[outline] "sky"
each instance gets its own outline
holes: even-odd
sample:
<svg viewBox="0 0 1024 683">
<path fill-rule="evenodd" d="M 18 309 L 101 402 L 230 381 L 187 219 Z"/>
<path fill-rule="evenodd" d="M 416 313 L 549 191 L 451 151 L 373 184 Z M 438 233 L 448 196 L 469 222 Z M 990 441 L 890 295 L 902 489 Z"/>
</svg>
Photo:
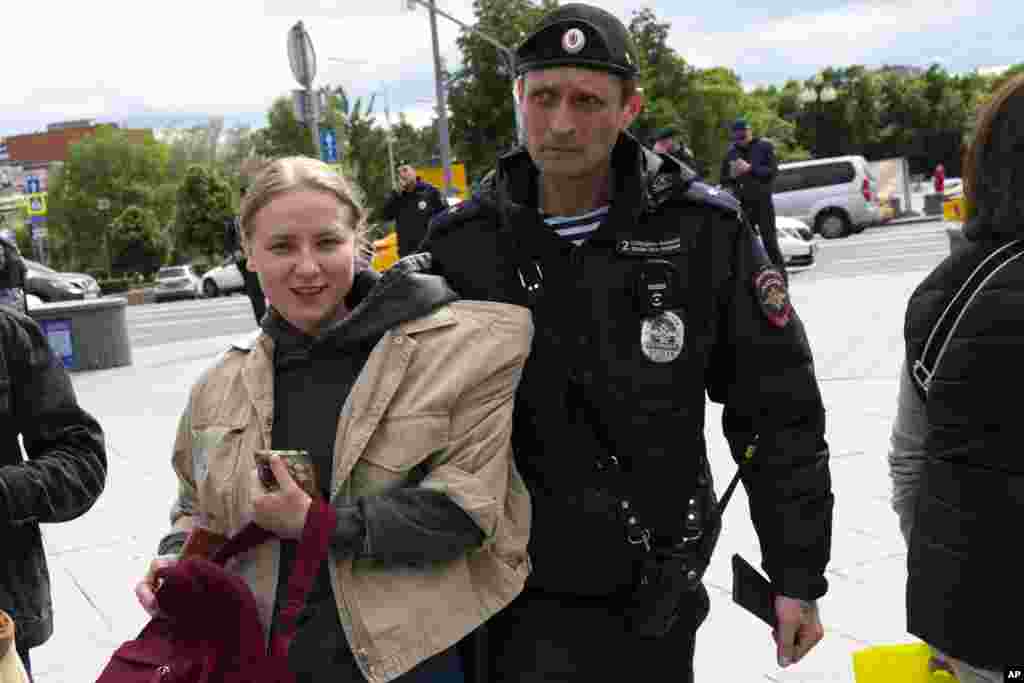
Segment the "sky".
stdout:
<svg viewBox="0 0 1024 683">
<path fill-rule="evenodd" d="M 302 19 L 314 43 L 318 64 L 315 86 L 341 85 L 357 97 L 380 91 L 378 111 L 390 95 L 392 113 L 403 112 L 415 126 L 429 123 L 434 105 L 433 60 L 427 11 L 405 9 L 406 0 L 183 0 L 172 3 L 114 0 L 48 0 L 42 21 L 32 22 L 26 3 L 16 3 L 6 14 L 3 48 L 7 65 L 0 76 L 0 136 L 41 131 L 49 123 L 83 117 L 160 128 L 202 123 L 209 115 L 225 116 L 228 125 L 244 123 L 261 127 L 271 101 L 297 87 L 287 61 L 286 38 L 289 28 Z M 903 0 L 884 2 L 852 2 L 841 0 L 720 0 L 710 3 L 675 0 L 591 0 L 627 21 L 635 10 L 651 6 L 659 20 L 671 22 L 670 45 L 696 67 L 724 66 L 734 70 L 747 88 L 807 78 L 826 66 L 902 64 L 926 67 L 935 62 L 956 73 L 1022 61 L 1020 46 L 1024 37 L 1024 4 L 1017 0 Z M 439 17 L 439 39 L 442 53 L 452 66 L 458 63 L 457 26 Z M 439 8 L 469 24 L 473 23 L 472 0 L 437 0 Z"/>
</svg>

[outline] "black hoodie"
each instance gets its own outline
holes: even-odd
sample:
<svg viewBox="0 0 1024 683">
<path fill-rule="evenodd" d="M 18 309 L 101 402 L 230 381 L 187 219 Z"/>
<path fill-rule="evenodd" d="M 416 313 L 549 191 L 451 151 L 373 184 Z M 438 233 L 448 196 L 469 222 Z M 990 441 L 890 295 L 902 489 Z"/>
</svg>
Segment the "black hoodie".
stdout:
<svg viewBox="0 0 1024 683">
<path fill-rule="evenodd" d="M 330 324 L 314 338 L 290 325 L 278 312 L 271 308 L 262 328 L 274 341 L 274 422 L 271 445 L 276 449 L 304 448 L 311 454 L 325 497 L 329 495 L 330 475 L 339 414 L 373 347 L 387 331 L 400 323 L 422 317 L 457 298 L 442 278 L 422 272 L 429 268 L 430 256 L 423 254 L 401 260 L 382 276 L 369 269 L 358 274 L 346 303 L 352 313 Z M 447 560 L 481 544 L 485 535 L 466 513 L 443 493 L 411 486 L 390 493 L 362 498 L 351 504 L 336 504 L 338 523 L 331 542 L 335 554 L 369 557 L 385 565 L 426 563 Z M 300 681 L 329 681 L 364 680 L 355 664 L 340 623 L 325 561 L 297 621 L 298 629 L 288 656 Z M 282 602 L 296 547 L 295 541 L 283 541 L 277 604 Z M 454 651 L 427 661 L 422 666 L 450 667 Z"/>
</svg>

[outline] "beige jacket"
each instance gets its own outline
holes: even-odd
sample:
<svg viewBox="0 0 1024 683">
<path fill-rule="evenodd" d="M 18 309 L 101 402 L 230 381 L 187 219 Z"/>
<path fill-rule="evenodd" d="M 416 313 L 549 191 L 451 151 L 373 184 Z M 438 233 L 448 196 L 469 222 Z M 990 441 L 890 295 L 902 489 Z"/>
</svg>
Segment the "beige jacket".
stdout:
<svg viewBox="0 0 1024 683">
<path fill-rule="evenodd" d="M 444 492 L 473 518 L 486 535 L 482 547 L 452 562 L 416 567 L 383 567 L 371 561 L 330 557 L 329 568 L 341 622 L 360 667 L 371 683 L 386 683 L 459 641 L 519 594 L 531 567 L 526 553 L 530 518 L 529 496 L 511 458 L 512 403 L 534 331 L 528 310 L 514 305 L 458 300 L 425 317 L 395 326 L 376 345 L 342 409 L 338 425 L 330 487 L 332 500 L 348 501 L 405 486 L 412 468 L 434 453 L 428 476 L 418 485 Z M 172 523 L 187 528 L 189 519 L 230 537 L 247 523 L 250 509 L 249 474 L 254 465 L 253 450 L 270 447 L 273 410 L 272 340 L 262 333 L 250 343 L 234 347 L 197 381 L 179 426 L 172 462 L 179 480 L 179 494 L 172 511 Z M 245 578 L 259 601 L 265 625 L 270 622 L 278 578 L 279 542 L 272 541 L 252 550 L 230 566 Z"/>
</svg>

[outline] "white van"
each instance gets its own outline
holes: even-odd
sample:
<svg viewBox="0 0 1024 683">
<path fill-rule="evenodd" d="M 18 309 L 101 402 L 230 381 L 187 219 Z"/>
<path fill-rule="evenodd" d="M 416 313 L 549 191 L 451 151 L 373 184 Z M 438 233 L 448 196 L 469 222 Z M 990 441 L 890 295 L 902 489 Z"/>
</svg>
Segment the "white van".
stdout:
<svg viewBox="0 0 1024 683">
<path fill-rule="evenodd" d="M 882 217 L 878 194 L 878 182 L 865 158 L 861 156 L 844 156 L 780 164 L 773 186 L 773 203 L 777 215 L 797 218 L 812 226 L 813 230 L 830 239 L 844 236 L 853 232 L 859 232 L 869 225 L 878 223 Z"/>
</svg>

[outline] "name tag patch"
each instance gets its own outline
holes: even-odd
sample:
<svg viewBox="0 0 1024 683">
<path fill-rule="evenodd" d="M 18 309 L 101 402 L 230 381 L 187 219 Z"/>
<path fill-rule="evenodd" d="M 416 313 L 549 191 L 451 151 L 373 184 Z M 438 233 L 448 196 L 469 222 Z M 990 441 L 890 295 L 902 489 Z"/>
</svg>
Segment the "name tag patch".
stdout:
<svg viewBox="0 0 1024 683">
<path fill-rule="evenodd" d="M 682 240 L 679 236 L 675 238 L 663 241 L 621 240 L 617 246 L 617 252 L 622 255 L 635 256 L 665 255 L 676 254 L 682 251 Z"/>
</svg>

